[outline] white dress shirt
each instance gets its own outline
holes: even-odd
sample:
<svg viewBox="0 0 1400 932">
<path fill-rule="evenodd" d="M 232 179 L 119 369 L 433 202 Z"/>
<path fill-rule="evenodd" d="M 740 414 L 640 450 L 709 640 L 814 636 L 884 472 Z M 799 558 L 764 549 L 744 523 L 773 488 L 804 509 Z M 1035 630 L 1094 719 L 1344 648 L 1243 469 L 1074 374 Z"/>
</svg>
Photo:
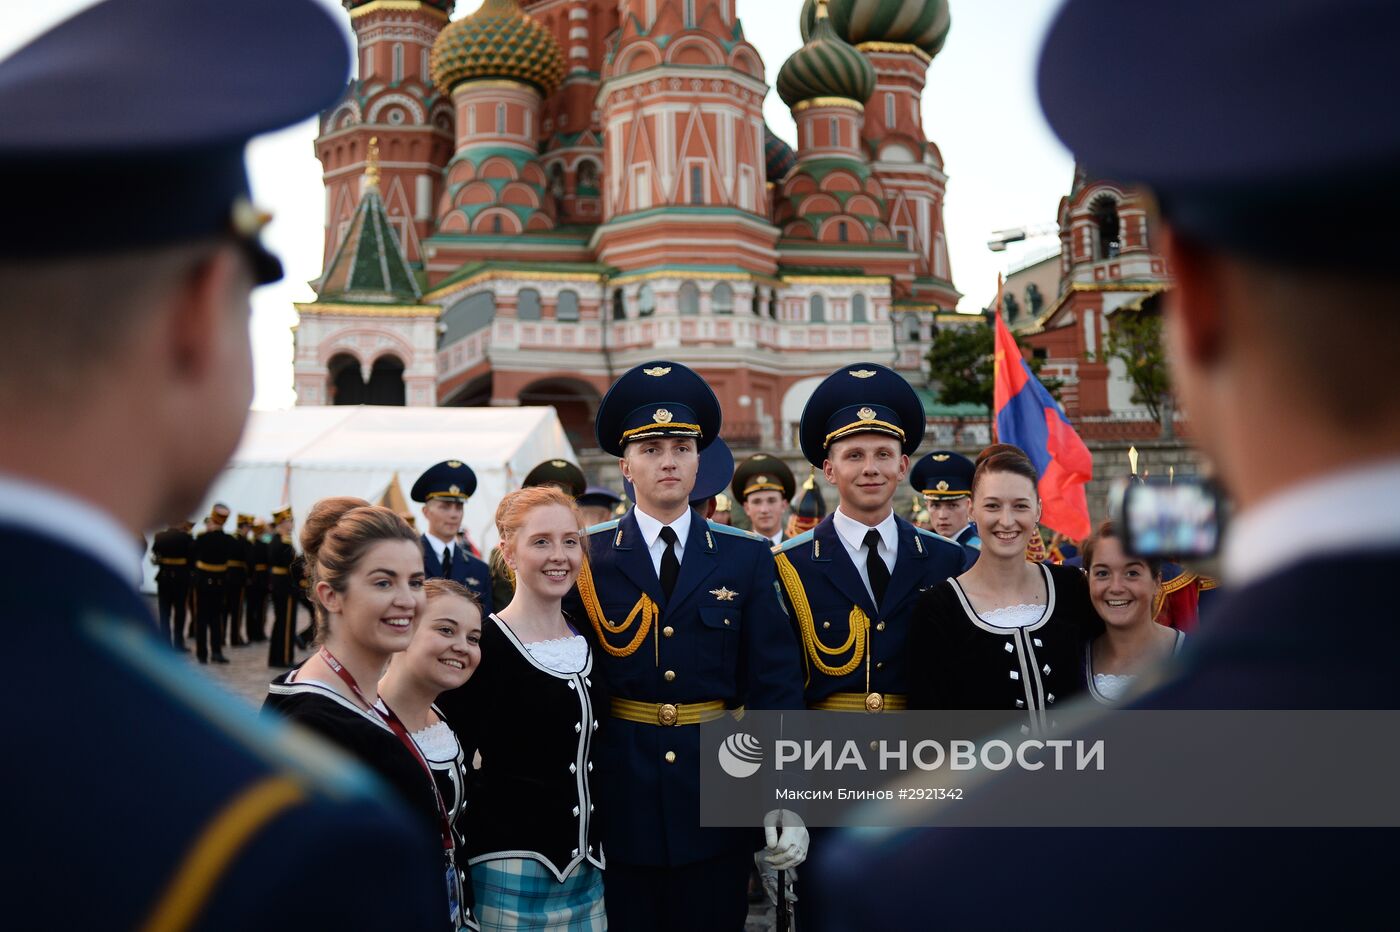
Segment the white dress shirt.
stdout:
<svg viewBox="0 0 1400 932">
<path fill-rule="evenodd" d="M 444 541 L 429 532 L 425 532 L 425 536 L 432 547 L 434 552 L 441 562 L 445 548 L 451 551 L 451 555 L 454 565 L 459 558 L 458 548 L 455 542 Z"/>
<path fill-rule="evenodd" d="M 639 528 L 647 545 L 654 569 L 659 580 L 661 560 L 666 548 L 666 542 L 660 538 L 661 527 L 668 526 L 673 528 L 677 536 L 674 551 L 678 562 L 683 561 L 683 554 L 691 521 L 692 510 L 688 508 L 676 519 L 668 525 L 649 515 L 639 507 L 635 507 L 634 512 Z"/>
<path fill-rule="evenodd" d="M 833 516 L 833 524 L 867 591 L 871 596 L 873 604 L 878 604 L 871 587 L 867 566 L 868 552 L 864 545 L 865 536 L 873 528 L 844 514 L 838 507 Z M 892 575 L 896 560 L 898 543 L 897 524 L 892 510 L 874 529 L 880 534 L 880 541 L 877 551 Z"/>
<path fill-rule="evenodd" d="M 1244 586 L 1295 563 L 1345 552 L 1400 547 L 1400 459 L 1392 459 L 1302 482 L 1273 495 L 1235 519 L 1224 544 L 1223 565 L 1226 582 L 1233 587 Z"/>
<path fill-rule="evenodd" d="M 783 541 L 783 533 L 781 527 L 780 530 L 769 538 L 770 542 L 774 546 L 780 545 Z"/>
<path fill-rule="evenodd" d="M 0 474 L 0 523 L 22 528 L 59 541 L 85 553 L 107 566 L 134 587 L 139 587 L 143 577 L 141 561 L 145 545 L 138 545 L 132 534 L 110 515 L 93 505 L 67 493 L 12 476 Z"/>
</svg>

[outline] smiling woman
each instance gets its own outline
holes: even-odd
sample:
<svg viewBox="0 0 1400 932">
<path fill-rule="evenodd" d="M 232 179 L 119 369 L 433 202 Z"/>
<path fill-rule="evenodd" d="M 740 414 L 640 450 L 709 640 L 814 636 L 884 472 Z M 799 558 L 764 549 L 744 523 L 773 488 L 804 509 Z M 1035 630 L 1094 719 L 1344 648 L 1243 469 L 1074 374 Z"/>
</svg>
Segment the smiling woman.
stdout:
<svg viewBox="0 0 1400 932">
<path fill-rule="evenodd" d="M 1082 653 L 1087 642 L 1103 628 L 1091 605 L 1083 573 L 1077 568 L 1029 563 L 1025 549 L 1041 513 L 1034 466 L 1019 452 L 1005 451 L 989 455 L 977 467 L 972 480 L 972 515 L 982 538 L 981 556 L 969 571 L 927 591 L 920 601 L 909 642 L 911 668 L 926 671 L 910 689 L 910 708 L 1010 710 L 1027 713 L 1032 727 L 1043 726 L 1056 704 L 1083 690 Z"/>
<path fill-rule="evenodd" d="M 503 558 L 517 579 L 515 595 L 508 606 L 483 622 L 481 667 L 465 686 L 444 694 L 439 701 L 467 756 L 480 757 L 465 829 L 476 911 L 483 930 L 550 929 L 590 930 L 606 928 L 601 870 L 605 862 L 598 834 L 591 773 L 597 702 L 591 648 L 562 612 L 562 600 L 574 585 L 584 561 L 583 520 L 571 496 L 551 486 L 536 486 L 510 493 L 499 505 L 496 518 Z"/>
<path fill-rule="evenodd" d="M 301 536 L 314 597 L 319 651 L 302 665 L 276 678 L 270 685 L 263 713 L 278 714 L 322 735 L 376 771 L 421 818 L 425 827 L 438 839 L 449 894 L 452 928 L 460 927 L 462 900 L 450 814 L 427 760 L 396 713 L 379 694 L 378 680 L 390 658 L 410 645 L 416 621 L 425 608 L 423 554 L 416 534 L 397 513 L 354 497 L 326 498 L 313 506 Z"/>
</svg>

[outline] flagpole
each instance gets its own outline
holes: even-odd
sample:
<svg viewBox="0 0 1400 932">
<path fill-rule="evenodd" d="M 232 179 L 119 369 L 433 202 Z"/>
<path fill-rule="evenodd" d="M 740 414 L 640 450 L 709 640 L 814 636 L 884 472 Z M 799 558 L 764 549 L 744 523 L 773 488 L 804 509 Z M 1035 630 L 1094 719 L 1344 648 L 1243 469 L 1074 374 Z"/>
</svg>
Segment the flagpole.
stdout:
<svg viewBox="0 0 1400 932">
<path fill-rule="evenodd" d="M 1002 273 L 998 271 L 997 280 L 997 291 L 993 308 L 994 320 L 992 324 L 995 335 L 995 318 L 999 318 L 1002 310 L 1004 285 Z M 989 430 L 992 443 L 1000 442 L 997 430 L 996 423 L 995 389 L 994 390 L 993 399 L 989 406 Z M 994 363 L 993 382 L 995 387 L 997 376 L 997 366 L 995 350 L 995 336 L 994 337 Z"/>
</svg>

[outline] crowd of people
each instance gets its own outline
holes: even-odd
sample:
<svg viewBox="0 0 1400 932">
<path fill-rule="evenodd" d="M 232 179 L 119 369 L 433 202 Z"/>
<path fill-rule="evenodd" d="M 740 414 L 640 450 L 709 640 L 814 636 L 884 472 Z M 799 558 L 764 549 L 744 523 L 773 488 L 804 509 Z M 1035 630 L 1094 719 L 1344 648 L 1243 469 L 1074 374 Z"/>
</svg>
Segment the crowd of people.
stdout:
<svg viewBox="0 0 1400 932">
<path fill-rule="evenodd" d="M 248 928 L 738 930 L 753 867 L 806 931 L 1006 926 L 1371 925 L 1388 910 L 1394 829 L 808 832 L 794 813 L 775 809 L 748 830 L 699 825 L 699 724 L 745 708 L 885 714 L 909 708 L 992 707 L 1036 721 L 1072 695 L 1148 709 L 1386 709 L 1398 639 L 1387 585 L 1400 556 L 1400 395 L 1388 370 L 1399 334 L 1385 265 L 1400 129 L 1387 115 L 1400 11 L 1372 0 L 1298 0 L 1261 15 L 1250 6 L 1181 2 L 1166 8 L 1068 0 L 1049 31 L 1039 81 L 1050 124 L 1090 168 L 1150 190 L 1174 284 L 1166 317 L 1178 394 L 1239 511 L 1225 547 L 1225 588 L 1202 620 L 1161 624 L 1183 577 L 1125 550 L 1125 528 L 1103 528 L 1078 547 L 1082 568 L 1043 559 L 1035 470 L 1016 449 L 987 449 L 970 468 L 943 450 L 914 473 L 935 533 L 893 513 L 923 435 L 924 413 L 907 381 L 873 361 L 842 365 L 815 390 L 801 417 L 801 452 L 839 493 L 832 512 L 768 458 L 739 464 L 728 485 L 757 533 L 710 519 L 705 457 L 719 442 L 723 414 L 708 384 L 680 363 L 655 359 L 624 372 L 597 410 L 596 439 L 633 487 L 632 506 L 616 517 L 571 484 L 515 490 L 497 508 L 498 573 L 454 539 L 469 486 L 460 460 L 422 477 L 423 534 L 390 509 L 343 497 L 316 503 L 299 534 L 316 651 L 295 667 L 291 514 L 275 515 L 264 552 L 218 530 L 228 508 L 196 539 L 168 537 L 155 554 L 165 578 L 184 565 L 184 585 L 163 593 L 164 633 L 137 589 L 133 538 L 195 509 L 237 443 L 252 395 L 248 296 L 282 271 L 259 237 L 267 218 L 252 205 L 242 153 L 249 139 L 308 117 L 342 95 L 351 60 L 338 23 L 314 0 L 103 0 L 0 62 L 0 159 L 14 179 L 0 258 L 0 557 L 13 575 L 5 634 L 19 758 L 6 771 L 0 813 L 26 866 L 5 884 L 8 920 L 17 927 Z M 201 660 L 262 632 L 261 591 L 274 610 L 270 663 L 279 668 L 260 716 L 237 706 L 173 652 L 189 604 Z M 766 491 L 795 502 L 788 535 L 775 501 L 746 498 Z M 492 583 L 509 581 L 510 602 L 493 603 Z"/>
</svg>

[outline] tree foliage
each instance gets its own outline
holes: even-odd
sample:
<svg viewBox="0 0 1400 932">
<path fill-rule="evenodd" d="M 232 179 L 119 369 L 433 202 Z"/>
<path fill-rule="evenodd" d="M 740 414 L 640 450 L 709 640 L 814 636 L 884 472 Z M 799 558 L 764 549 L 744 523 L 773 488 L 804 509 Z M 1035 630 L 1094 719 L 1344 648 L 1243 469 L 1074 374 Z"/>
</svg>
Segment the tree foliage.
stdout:
<svg viewBox="0 0 1400 932">
<path fill-rule="evenodd" d="M 1132 402 L 1146 406 L 1153 418 L 1161 424 L 1165 402 L 1170 400 L 1171 390 L 1168 368 L 1162 338 L 1162 319 L 1154 298 L 1145 303 L 1141 311 L 1120 311 L 1112 316 L 1101 357 L 1104 361 L 1119 359 L 1124 364 L 1126 376 L 1133 386 Z"/>
<path fill-rule="evenodd" d="M 994 331 L 992 327 L 941 327 L 936 333 L 926 357 L 931 379 L 939 385 L 939 402 L 946 404 L 975 403 L 992 407 L 994 378 Z M 1038 376 L 1043 360 L 1031 359 L 1028 364 L 1054 398 L 1062 382 Z"/>
</svg>

